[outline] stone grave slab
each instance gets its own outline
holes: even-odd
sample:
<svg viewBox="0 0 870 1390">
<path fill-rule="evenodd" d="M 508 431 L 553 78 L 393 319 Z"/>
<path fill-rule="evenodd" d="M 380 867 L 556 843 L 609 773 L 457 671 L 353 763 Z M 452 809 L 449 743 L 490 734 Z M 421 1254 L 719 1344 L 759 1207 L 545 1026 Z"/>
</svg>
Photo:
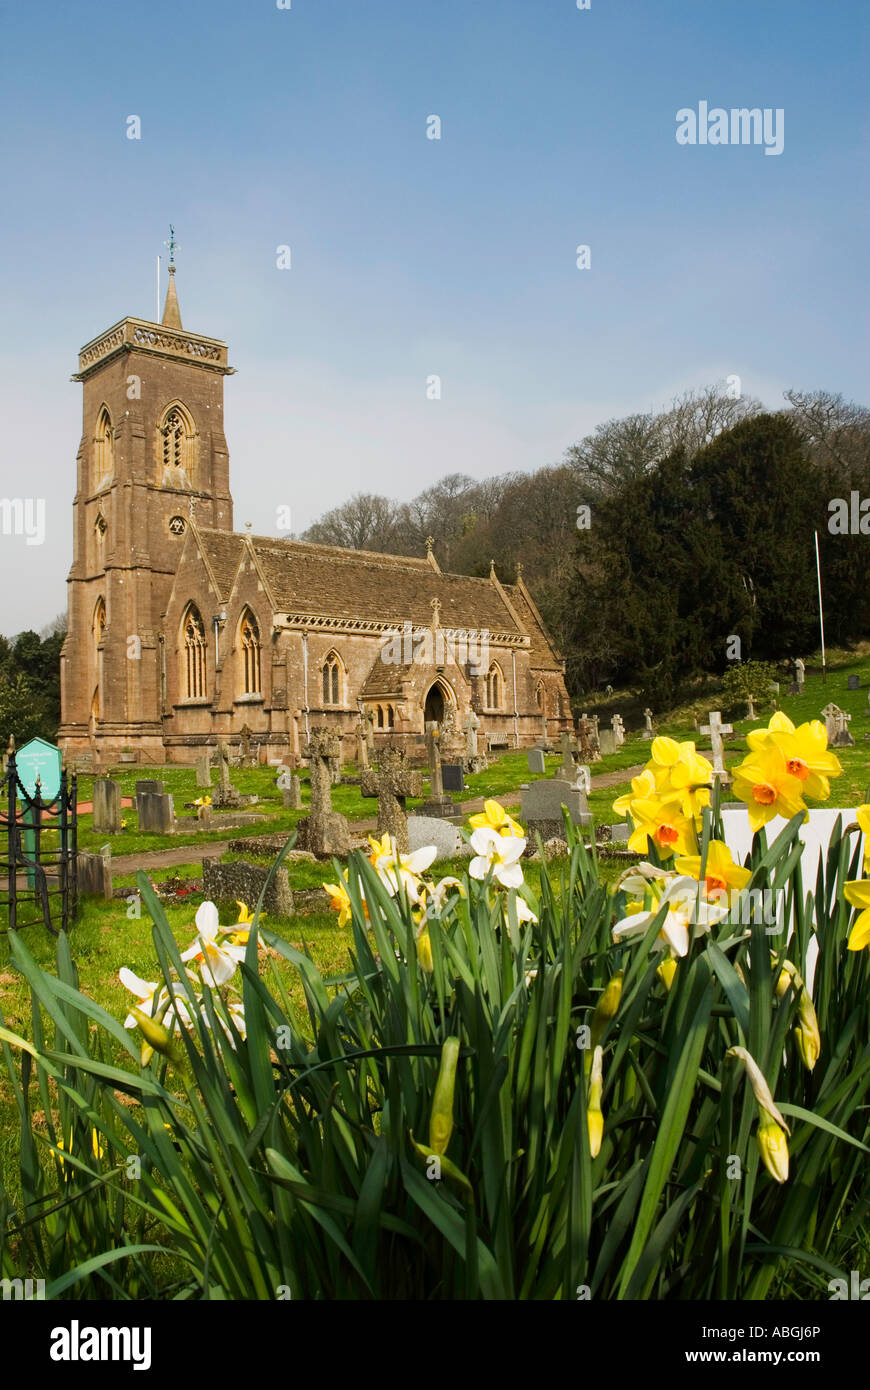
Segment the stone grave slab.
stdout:
<svg viewBox="0 0 870 1390">
<path fill-rule="evenodd" d="M 95 832 L 103 834 L 119 833 L 121 829 L 121 788 L 119 783 L 109 779 L 100 779 L 93 782 L 93 828 Z"/>
<path fill-rule="evenodd" d="M 253 911 L 270 871 L 269 867 L 239 861 L 223 864 L 219 860 L 203 858 L 203 896 L 212 901 L 242 901 Z M 287 869 L 282 865 L 276 872 L 265 898 L 263 908 L 272 916 L 290 916 L 293 912 L 293 898 Z"/>
</svg>

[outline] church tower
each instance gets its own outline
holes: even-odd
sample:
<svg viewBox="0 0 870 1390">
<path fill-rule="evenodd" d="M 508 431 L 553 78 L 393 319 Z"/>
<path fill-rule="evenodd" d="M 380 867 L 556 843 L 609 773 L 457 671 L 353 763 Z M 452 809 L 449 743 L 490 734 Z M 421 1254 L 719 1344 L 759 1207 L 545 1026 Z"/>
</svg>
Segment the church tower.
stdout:
<svg viewBox="0 0 870 1390">
<path fill-rule="evenodd" d="M 115 757 L 127 747 L 137 750 L 140 761 L 162 761 L 162 622 L 191 515 L 202 526 L 232 532 L 233 516 L 223 412 L 223 378 L 232 372 L 224 342 L 183 330 L 176 288 L 173 238 L 170 245 L 169 281 L 161 324 L 127 317 L 81 348 L 75 380 L 83 383 L 83 432 L 77 459 L 77 485 L 73 508 L 74 550 L 68 581 L 68 628 L 61 659 L 62 714 L 58 740 L 69 753 L 95 751 Z"/>
</svg>

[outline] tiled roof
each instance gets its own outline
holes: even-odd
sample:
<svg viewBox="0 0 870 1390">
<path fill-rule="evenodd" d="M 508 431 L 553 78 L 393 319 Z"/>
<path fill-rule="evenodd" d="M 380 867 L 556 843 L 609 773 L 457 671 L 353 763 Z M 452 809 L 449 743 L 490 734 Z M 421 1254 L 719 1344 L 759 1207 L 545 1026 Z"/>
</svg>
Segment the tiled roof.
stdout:
<svg viewBox="0 0 870 1390">
<path fill-rule="evenodd" d="M 228 531 L 206 530 L 200 528 L 198 532 L 209 565 L 217 582 L 220 600 L 224 601 L 230 593 L 240 563 L 243 547 L 243 537 Z"/>
</svg>

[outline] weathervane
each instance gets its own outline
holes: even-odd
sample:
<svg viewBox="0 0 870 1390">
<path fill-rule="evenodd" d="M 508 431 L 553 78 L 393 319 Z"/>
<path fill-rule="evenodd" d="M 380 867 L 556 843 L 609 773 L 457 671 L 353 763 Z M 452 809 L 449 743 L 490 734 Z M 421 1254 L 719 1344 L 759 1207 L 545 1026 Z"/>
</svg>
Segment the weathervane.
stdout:
<svg viewBox="0 0 870 1390">
<path fill-rule="evenodd" d="M 169 268 L 174 270 L 174 255 L 176 250 L 181 249 L 175 239 L 174 226 L 170 223 L 170 240 L 164 241 L 164 245 L 168 247 L 169 251 Z"/>
</svg>

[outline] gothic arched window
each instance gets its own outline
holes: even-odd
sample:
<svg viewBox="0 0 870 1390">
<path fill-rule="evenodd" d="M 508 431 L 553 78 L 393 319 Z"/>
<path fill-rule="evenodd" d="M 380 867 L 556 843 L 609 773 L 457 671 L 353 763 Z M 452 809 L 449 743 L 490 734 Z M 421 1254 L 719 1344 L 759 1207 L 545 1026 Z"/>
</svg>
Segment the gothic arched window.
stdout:
<svg viewBox="0 0 870 1390">
<path fill-rule="evenodd" d="M 487 707 L 492 710 L 500 709 L 503 703 L 504 681 L 503 675 L 498 663 L 493 662 L 486 676 L 486 699 Z"/>
<path fill-rule="evenodd" d="M 98 648 L 102 641 L 106 624 L 106 607 L 104 598 L 102 596 L 97 599 L 94 611 L 93 618 L 93 636 L 95 648 Z"/>
<path fill-rule="evenodd" d="M 93 490 L 97 491 L 109 481 L 113 475 L 114 469 L 113 446 L 113 431 L 108 409 L 103 405 L 98 415 L 93 444 Z"/>
<path fill-rule="evenodd" d="M 330 652 L 323 665 L 322 672 L 322 692 L 324 705 L 337 705 L 341 703 L 341 685 L 342 669 L 340 659 L 335 652 Z"/>
<path fill-rule="evenodd" d="M 192 418 L 182 404 L 177 401 L 166 410 L 158 431 L 158 451 L 163 485 L 181 488 L 192 488 L 196 486 L 196 432 Z"/>
<path fill-rule="evenodd" d="M 203 699 L 206 695 L 206 644 L 204 624 L 196 606 L 191 603 L 188 607 L 183 618 L 181 631 L 184 666 L 184 699 Z"/>
<path fill-rule="evenodd" d="M 259 629 L 257 622 L 250 610 L 246 609 L 243 614 L 240 625 L 240 639 L 242 682 L 242 693 L 246 695 L 261 694 L 261 651 Z"/>
<path fill-rule="evenodd" d="M 538 709 L 543 712 L 545 708 L 544 699 L 544 690 L 543 683 L 539 681 L 536 685 L 534 694 L 535 698 L 535 703 Z"/>
</svg>

